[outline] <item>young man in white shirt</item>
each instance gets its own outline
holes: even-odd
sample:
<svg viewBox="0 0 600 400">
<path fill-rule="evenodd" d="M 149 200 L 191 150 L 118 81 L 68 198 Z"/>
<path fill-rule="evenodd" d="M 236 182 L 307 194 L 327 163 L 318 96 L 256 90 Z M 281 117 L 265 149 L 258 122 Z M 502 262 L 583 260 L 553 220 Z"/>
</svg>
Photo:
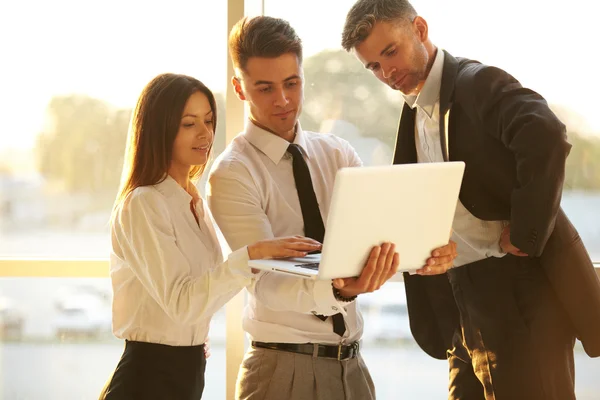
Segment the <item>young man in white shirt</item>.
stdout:
<svg viewBox="0 0 600 400">
<path fill-rule="evenodd" d="M 322 242 L 336 171 L 341 168 L 363 165 L 354 150 L 346 141 L 333 135 L 303 131 L 298 121 L 303 103 L 302 43 L 287 21 L 262 16 L 239 21 L 230 34 L 229 48 L 237 74 L 232 81 L 238 97 L 249 104 L 250 119 L 244 132 L 236 137 L 216 162 L 209 179 L 208 201 L 213 214 L 232 250 L 257 240 L 276 236 L 302 234 Z M 372 380 L 359 352 L 359 342 L 363 329 L 363 320 L 354 300 L 358 294 L 375 291 L 397 271 L 398 257 L 392 244 L 386 243 L 374 248 L 369 261 L 359 278 L 314 281 L 264 271 L 248 289 L 250 294 L 242 325 L 252 339 L 252 345 L 243 361 L 238 379 L 236 399 L 375 399 L 375 391 Z M 437 249 L 440 257 L 432 257 L 421 270 L 421 274 L 443 273 L 451 266 L 455 253 L 453 244 Z"/>
</svg>

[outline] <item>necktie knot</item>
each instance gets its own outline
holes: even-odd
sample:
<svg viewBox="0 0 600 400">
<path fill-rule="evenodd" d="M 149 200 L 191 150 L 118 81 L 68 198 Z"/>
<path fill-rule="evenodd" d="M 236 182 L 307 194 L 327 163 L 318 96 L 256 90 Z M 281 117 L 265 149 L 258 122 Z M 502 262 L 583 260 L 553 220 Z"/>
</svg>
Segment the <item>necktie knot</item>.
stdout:
<svg viewBox="0 0 600 400">
<path fill-rule="evenodd" d="M 296 144 L 290 144 L 288 147 L 287 152 L 289 152 L 294 158 L 298 157 L 302 157 L 302 153 L 300 149 L 300 146 Z"/>
</svg>

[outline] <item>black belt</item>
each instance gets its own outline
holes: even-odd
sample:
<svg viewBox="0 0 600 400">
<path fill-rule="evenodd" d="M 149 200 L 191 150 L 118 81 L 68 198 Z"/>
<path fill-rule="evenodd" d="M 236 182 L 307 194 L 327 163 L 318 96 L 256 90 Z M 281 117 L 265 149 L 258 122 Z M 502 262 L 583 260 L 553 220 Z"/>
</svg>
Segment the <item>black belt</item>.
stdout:
<svg viewBox="0 0 600 400">
<path fill-rule="evenodd" d="M 343 360 L 355 358 L 359 355 L 359 342 L 354 342 L 347 345 L 327 345 L 307 343 L 303 344 L 283 343 L 269 343 L 252 341 L 252 346 L 258 348 L 263 348 L 270 349 L 316 356 L 319 357 L 331 358 L 339 360 Z"/>
</svg>

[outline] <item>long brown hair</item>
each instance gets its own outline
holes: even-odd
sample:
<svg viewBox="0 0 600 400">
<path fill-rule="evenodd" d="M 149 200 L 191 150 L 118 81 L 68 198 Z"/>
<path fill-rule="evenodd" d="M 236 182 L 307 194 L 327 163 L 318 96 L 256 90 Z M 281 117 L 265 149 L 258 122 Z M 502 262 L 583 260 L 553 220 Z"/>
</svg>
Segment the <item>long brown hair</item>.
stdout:
<svg viewBox="0 0 600 400">
<path fill-rule="evenodd" d="M 193 93 L 200 92 L 207 96 L 212 112 L 213 134 L 216 130 L 217 116 L 216 100 L 213 94 L 203 83 L 196 79 L 185 75 L 166 73 L 157 76 L 145 86 L 138 100 L 130 122 L 120 187 L 114 205 L 113 212 L 136 187 L 158 184 L 166 178 L 171 161 L 174 141 L 179 129 L 183 112 L 187 101 Z M 193 181 L 198 180 L 204 171 L 205 165 L 191 167 L 189 178 Z M 209 156 L 212 149 L 212 143 L 209 152 Z"/>
</svg>

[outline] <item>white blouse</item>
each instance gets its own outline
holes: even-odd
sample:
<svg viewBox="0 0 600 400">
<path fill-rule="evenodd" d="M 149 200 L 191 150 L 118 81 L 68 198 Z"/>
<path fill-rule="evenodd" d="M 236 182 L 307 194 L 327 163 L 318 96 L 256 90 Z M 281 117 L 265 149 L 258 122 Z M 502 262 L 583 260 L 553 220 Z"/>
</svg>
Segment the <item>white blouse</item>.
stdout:
<svg viewBox="0 0 600 400">
<path fill-rule="evenodd" d="M 243 288 L 252 283 L 252 274 L 248 266 L 248 253 L 246 247 L 241 248 L 230 255 L 228 260 L 223 263 L 223 254 L 216 235 L 214 222 L 201 197 L 194 205 L 199 218 L 198 224 L 191 211 L 192 196 L 168 175 L 164 182 L 151 186 L 140 187 L 131 192 L 117 211 L 112 227 L 112 250 L 110 260 L 110 273 L 113 290 L 113 333 L 119 338 L 136 341 L 185 346 L 203 344 L 206 340 L 212 315 Z"/>
</svg>

